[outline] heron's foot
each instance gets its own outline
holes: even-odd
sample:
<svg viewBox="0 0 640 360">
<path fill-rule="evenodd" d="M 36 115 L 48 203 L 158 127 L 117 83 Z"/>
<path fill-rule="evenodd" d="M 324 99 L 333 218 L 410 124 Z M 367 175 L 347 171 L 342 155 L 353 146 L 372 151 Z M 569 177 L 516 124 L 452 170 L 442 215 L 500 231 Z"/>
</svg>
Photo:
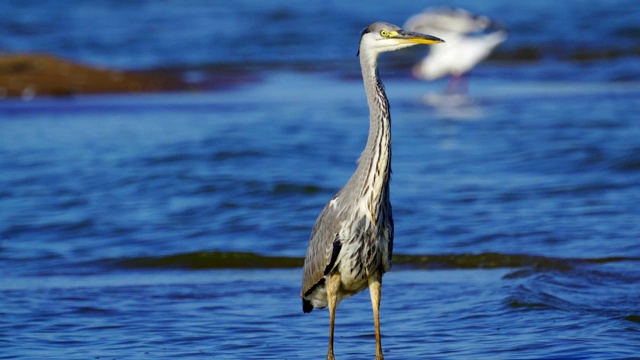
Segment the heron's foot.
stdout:
<svg viewBox="0 0 640 360">
<path fill-rule="evenodd" d="M 376 360 L 384 360 L 384 357 L 381 353 L 377 353 L 379 354 L 376 354 Z"/>
<path fill-rule="evenodd" d="M 335 360 L 335 358 L 333 353 L 332 351 L 328 353 L 327 356 L 327 360 Z"/>
</svg>

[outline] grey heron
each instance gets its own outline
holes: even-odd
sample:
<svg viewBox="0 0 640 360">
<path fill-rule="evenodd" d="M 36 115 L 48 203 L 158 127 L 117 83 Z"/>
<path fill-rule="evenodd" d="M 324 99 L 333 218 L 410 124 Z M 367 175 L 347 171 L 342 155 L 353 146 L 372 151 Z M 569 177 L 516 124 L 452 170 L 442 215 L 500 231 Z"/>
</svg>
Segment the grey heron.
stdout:
<svg viewBox="0 0 640 360">
<path fill-rule="evenodd" d="M 307 313 L 316 308 L 329 307 L 330 327 L 327 359 L 334 359 L 333 344 L 336 306 L 343 299 L 369 288 L 373 311 L 376 342 L 376 359 L 383 359 L 379 320 L 382 275 L 391 268 L 391 258 L 393 249 L 394 227 L 389 196 L 389 183 L 391 171 L 391 121 L 388 101 L 377 68 L 377 59 L 381 53 L 400 49 L 418 44 L 436 44 L 444 41 L 433 36 L 407 31 L 389 23 L 377 22 L 365 28 L 362 33 L 358 52 L 370 114 L 370 125 L 367 143 L 358 161 L 357 169 L 342 189 L 327 203 L 318 217 L 312 230 L 304 263 L 301 296 L 303 312 Z"/>
<path fill-rule="evenodd" d="M 413 67 L 413 74 L 418 78 L 429 80 L 434 80 L 447 75 L 451 75 L 448 87 L 449 92 L 455 92 L 459 90 L 459 86 L 464 76 L 475 66 L 489 56 L 496 46 L 505 41 L 507 37 L 506 31 L 495 21 L 485 16 L 480 16 L 463 9 L 437 8 L 431 8 L 412 16 L 404 23 L 404 28 L 411 31 L 424 32 L 447 39 L 447 43 L 429 50 L 429 54 Z"/>
</svg>

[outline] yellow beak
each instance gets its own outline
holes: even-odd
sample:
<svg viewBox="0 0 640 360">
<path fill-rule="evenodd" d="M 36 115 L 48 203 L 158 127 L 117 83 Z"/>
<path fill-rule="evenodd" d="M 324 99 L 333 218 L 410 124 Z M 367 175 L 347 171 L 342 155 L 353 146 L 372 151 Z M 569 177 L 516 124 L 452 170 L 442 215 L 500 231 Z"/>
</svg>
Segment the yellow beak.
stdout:
<svg viewBox="0 0 640 360">
<path fill-rule="evenodd" d="M 415 44 L 431 44 L 444 43 L 445 41 L 439 38 L 432 36 L 415 32 L 403 31 L 405 30 L 401 30 L 392 32 L 390 37 L 402 41 L 400 42 L 405 42 Z"/>
</svg>

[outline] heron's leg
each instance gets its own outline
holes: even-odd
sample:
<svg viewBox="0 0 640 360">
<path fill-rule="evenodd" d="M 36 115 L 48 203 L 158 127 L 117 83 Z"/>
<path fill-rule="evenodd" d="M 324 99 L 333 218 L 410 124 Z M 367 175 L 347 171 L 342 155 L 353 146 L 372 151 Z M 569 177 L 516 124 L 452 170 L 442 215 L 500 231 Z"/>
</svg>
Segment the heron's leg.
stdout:
<svg viewBox="0 0 640 360">
<path fill-rule="evenodd" d="M 381 286 L 382 278 L 381 274 L 377 273 L 376 275 L 372 276 L 368 279 L 373 312 L 375 330 L 376 344 L 376 360 L 383 360 L 384 358 L 382 351 L 381 338 L 380 328 L 379 313 L 381 294 Z"/>
<path fill-rule="evenodd" d="M 330 320 L 329 344 L 328 347 L 327 360 L 335 360 L 333 349 L 334 336 L 335 314 L 338 302 L 338 292 L 340 287 L 341 281 L 341 277 L 339 273 L 337 273 L 332 275 L 326 283 L 326 287 Z"/>
</svg>

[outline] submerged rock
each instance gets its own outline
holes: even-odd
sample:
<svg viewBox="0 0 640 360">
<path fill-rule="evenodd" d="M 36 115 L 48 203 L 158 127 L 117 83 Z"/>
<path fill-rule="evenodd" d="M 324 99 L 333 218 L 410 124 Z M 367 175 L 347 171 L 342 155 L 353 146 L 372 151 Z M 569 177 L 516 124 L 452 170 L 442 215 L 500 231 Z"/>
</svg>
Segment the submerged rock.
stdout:
<svg viewBox="0 0 640 360">
<path fill-rule="evenodd" d="M 57 96 L 80 94 L 123 93 L 131 93 L 165 91 L 185 89 L 189 87 L 176 76 L 155 72 L 140 72 L 120 71 L 95 67 L 69 61 L 47 54 L 21 54 L 17 55 L 6 55 L 0 56 L 0 98 L 7 97 L 21 97 L 27 99 L 42 95 Z"/>
</svg>

